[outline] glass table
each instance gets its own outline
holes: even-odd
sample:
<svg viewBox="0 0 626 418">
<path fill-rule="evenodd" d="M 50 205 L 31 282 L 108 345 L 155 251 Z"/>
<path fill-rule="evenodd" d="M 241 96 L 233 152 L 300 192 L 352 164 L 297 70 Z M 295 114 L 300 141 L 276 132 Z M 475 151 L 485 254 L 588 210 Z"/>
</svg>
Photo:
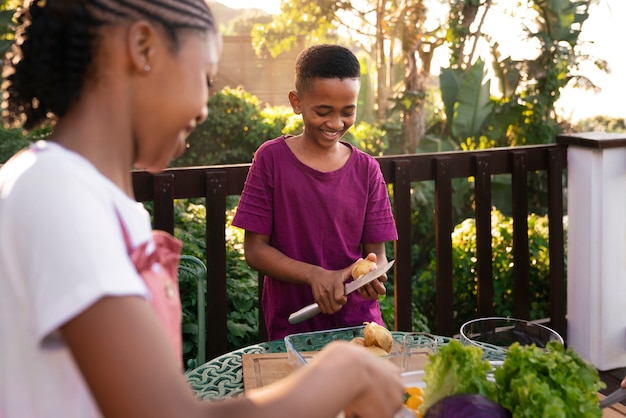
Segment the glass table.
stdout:
<svg viewBox="0 0 626 418">
<path fill-rule="evenodd" d="M 243 396 L 244 390 L 242 356 L 244 354 L 281 353 L 287 352 L 283 339 L 252 345 L 230 352 L 211 360 L 196 368 L 186 373 L 187 381 L 198 397 L 206 400 L 239 397 Z M 438 345 L 446 344 L 451 338 L 438 336 Z M 401 339 L 405 332 L 391 331 L 394 338 Z M 323 341 L 319 341 L 319 350 L 333 338 Z"/>
</svg>

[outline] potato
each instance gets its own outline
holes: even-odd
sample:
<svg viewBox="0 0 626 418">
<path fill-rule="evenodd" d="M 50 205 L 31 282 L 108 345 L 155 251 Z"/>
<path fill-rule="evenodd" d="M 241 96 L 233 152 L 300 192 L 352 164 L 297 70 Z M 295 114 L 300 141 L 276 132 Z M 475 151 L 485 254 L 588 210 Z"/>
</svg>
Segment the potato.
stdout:
<svg viewBox="0 0 626 418">
<path fill-rule="evenodd" d="M 364 337 L 354 337 L 350 342 L 354 344 L 360 345 L 361 346 L 365 346 L 365 341 Z"/>
<path fill-rule="evenodd" d="M 372 261 L 367 259 L 363 259 L 355 263 L 352 269 L 351 274 L 354 280 L 358 279 L 365 274 L 369 273 L 372 269 L 373 265 L 375 270 L 377 267 L 376 263 Z"/>
<path fill-rule="evenodd" d="M 374 346 L 364 346 L 364 348 L 368 350 L 371 353 L 379 357 L 382 357 L 388 355 L 388 352 L 381 348 L 382 347 Z"/>
<path fill-rule="evenodd" d="M 387 353 L 391 352 L 393 345 L 393 337 L 390 331 L 384 327 L 374 322 L 368 322 L 363 330 L 363 334 L 366 346 L 376 346 L 382 348 Z"/>
</svg>

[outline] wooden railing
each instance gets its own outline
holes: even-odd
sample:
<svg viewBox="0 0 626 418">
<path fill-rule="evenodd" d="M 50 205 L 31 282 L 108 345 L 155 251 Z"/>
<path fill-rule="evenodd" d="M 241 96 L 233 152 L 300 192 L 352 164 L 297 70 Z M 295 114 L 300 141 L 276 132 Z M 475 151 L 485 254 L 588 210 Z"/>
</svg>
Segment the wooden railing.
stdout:
<svg viewBox="0 0 626 418">
<path fill-rule="evenodd" d="M 552 328 L 566 337 L 566 289 L 563 229 L 563 175 L 567 164 L 566 145 L 543 145 L 485 150 L 387 156 L 377 158 L 387 183 L 393 187 L 393 209 L 399 235 L 394 250 L 395 330 L 410 330 L 412 321 L 411 296 L 411 246 L 413 242 L 411 235 L 411 189 L 414 182 L 432 181 L 435 185 L 434 197 L 436 241 L 436 333 L 442 335 L 455 335 L 451 305 L 453 298 L 453 274 L 451 234 L 454 227 L 452 215 L 453 179 L 473 177 L 475 182 L 474 199 L 477 239 L 478 317 L 493 314 L 492 252 L 491 241 L 492 175 L 510 174 L 512 191 L 512 215 L 514 223 L 513 249 L 514 255 L 514 317 L 530 318 L 529 254 L 527 217 L 529 212 L 528 193 L 528 177 L 531 172 L 547 172 L 549 232 L 550 284 L 550 317 L 546 319 Z M 227 196 L 240 195 L 250 164 L 196 167 L 170 169 L 155 175 L 141 171 L 133 172 L 133 178 L 137 201 L 154 201 L 154 227 L 171 232 L 174 228 L 173 199 L 205 198 L 207 207 L 206 224 L 207 304 L 207 357 L 212 358 L 227 351 L 227 327 L 225 213 Z"/>
</svg>

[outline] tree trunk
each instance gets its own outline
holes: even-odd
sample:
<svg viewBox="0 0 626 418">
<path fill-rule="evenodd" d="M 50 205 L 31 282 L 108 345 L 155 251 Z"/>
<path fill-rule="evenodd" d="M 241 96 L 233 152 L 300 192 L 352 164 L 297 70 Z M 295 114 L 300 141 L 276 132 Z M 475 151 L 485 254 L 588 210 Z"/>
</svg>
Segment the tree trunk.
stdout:
<svg viewBox="0 0 626 418">
<path fill-rule="evenodd" d="M 385 15 L 385 6 L 386 0 L 377 0 L 376 15 L 376 58 L 377 80 L 377 112 L 378 120 L 382 121 L 386 118 L 387 102 L 387 70 L 385 56 L 385 35 L 383 26 Z"/>
</svg>

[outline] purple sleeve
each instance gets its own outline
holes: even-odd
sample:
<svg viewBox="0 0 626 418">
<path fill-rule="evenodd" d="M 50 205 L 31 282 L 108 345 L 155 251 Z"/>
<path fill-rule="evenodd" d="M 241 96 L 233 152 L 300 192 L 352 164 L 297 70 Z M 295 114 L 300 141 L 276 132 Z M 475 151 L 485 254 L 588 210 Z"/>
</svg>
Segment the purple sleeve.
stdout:
<svg viewBox="0 0 626 418">
<path fill-rule="evenodd" d="M 256 233 L 270 236 L 273 226 L 273 211 L 272 194 L 271 190 L 273 186 L 273 172 L 271 168 L 267 166 L 268 161 L 264 156 L 264 148 L 263 144 L 256 153 L 247 176 L 240 200 L 232 224 L 237 227 Z"/>
<path fill-rule="evenodd" d="M 368 156 L 371 159 L 369 167 L 370 190 L 367 205 L 362 241 L 364 243 L 378 243 L 397 239 L 397 231 L 391 208 L 386 184 L 377 161 Z"/>
</svg>

